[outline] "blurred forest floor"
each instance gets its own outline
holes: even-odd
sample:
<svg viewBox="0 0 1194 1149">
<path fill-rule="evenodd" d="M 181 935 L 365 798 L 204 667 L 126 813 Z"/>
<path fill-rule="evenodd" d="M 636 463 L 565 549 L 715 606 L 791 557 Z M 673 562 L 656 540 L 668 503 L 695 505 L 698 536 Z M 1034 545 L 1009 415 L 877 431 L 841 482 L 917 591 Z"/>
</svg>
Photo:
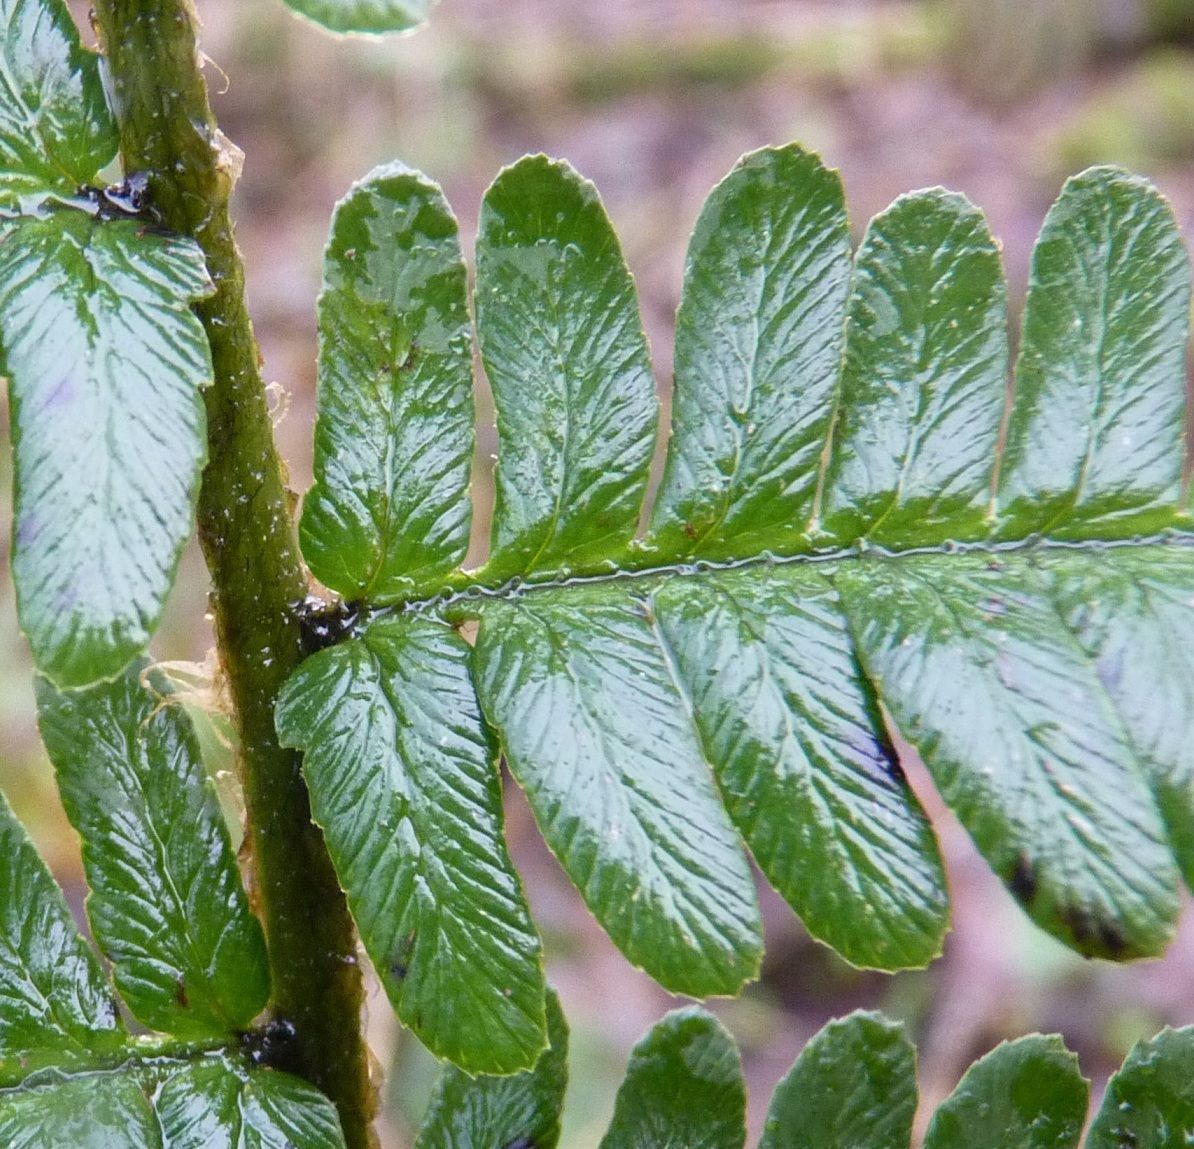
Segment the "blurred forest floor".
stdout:
<svg viewBox="0 0 1194 1149">
<path fill-rule="evenodd" d="M 335 200 L 375 164 L 398 158 L 441 181 L 459 217 L 468 251 L 483 190 L 500 166 L 531 150 L 565 156 L 599 185 L 639 284 L 662 393 L 670 383 L 672 326 L 688 233 L 708 190 L 746 149 L 796 140 L 818 150 L 844 174 L 856 230 L 900 192 L 937 183 L 962 191 L 983 207 L 1003 245 L 1015 307 L 1023 294 L 1032 239 L 1064 176 L 1094 162 L 1119 162 L 1151 176 L 1172 200 L 1187 237 L 1194 233 L 1194 0 L 601 0 L 442 0 L 429 27 L 412 37 L 374 41 L 332 39 L 287 14 L 277 0 L 198 0 L 215 108 L 225 131 L 247 154 L 235 204 L 254 314 L 269 377 L 281 384 L 278 432 L 296 492 L 309 484 L 315 345 L 313 310 L 328 219 Z M 713 1005 L 742 1043 L 757 1132 L 772 1087 L 816 1027 L 855 1007 L 881 1008 L 907 1021 L 919 1045 L 923 1109 L 930 1111 L 972 1060 L 1002 1039 L 1035 1029 L 1062 1032 L 1098 1088 L 1135 1039 L 1168 1024 L 1194 1023 L 1194 923 L 1187 911 L 1180 936 L 1165 960 L 1126 968 L 1082 961 L 1034 929 L 987 870 L 914 761 L 909 770 L 938 827 L 954 895 L 954 927 L 943 958 L 928 971 L 889 976 L 854 971 L 810 939 L 776 896 L 763 893 L 769 945 L 764 977 L 740 999 Z M 549 975 L 561 992 L 573 1031 L 572 1084 L 563 1144 L 569 1149 L 596 1147 L 631 1044 L 673 1002 L 612 950 L 537 837 L 526 804 L 510 789 L 507 829 L 549 951 Z M 0 782 L 80 909 L 83 892 L 77 843 L 63 817 L 36 737 L 27 651 L 16 633 L 10 582 L 0 585 Z M 397 1025 L 375 989 L 370 1012 L 374 1048 L 387 1070 L 386 1149 L 407 1147 L 436 1073 L 434 1062 Z M 191 548 L 155 649 L 158 658 L 202 661 L 209 647 L 204 566 Z M 478 455 L 478 540 L 487 528 L 492 427 L 483 397 Z M 213 767 L 235 814 L 229 751 L 208 736 Z M 5 454 L 0 487 L 10 487 Z"/>
</svg>

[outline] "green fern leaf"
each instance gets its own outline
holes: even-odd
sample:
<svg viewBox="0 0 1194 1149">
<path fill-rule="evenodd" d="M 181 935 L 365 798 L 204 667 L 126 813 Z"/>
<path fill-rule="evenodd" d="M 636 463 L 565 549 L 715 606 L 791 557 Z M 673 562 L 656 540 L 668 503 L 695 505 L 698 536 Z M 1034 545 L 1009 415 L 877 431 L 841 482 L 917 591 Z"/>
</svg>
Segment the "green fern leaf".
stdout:
<svg viewBox="0 0 1194 1149">
<path fill-rule="evenodd" d="M 72 693 L 39 683 L 40 720 L 69 815 L 83 838 L 85 871 L 93 889 L 87 906 L 96 937 L 110 959 L 128 1011 L 164 1034 L 133 1037 L 120 1021 L 120 1007 L 96 956 L 78 933 L 63 896 L 5 802 L 0 801 L 0 1144 L 17 1149 L 193 1149 L 248 1144 L 267 1149 L 345 1149 L 333 1103 L 305 1082 L 261 1066 L 256 1034 L 248 1028 L 265 1003 L 269 985 L 261 930 L 251 916 L 214 794 L 203 773 L 189 719 L 174 701 L 143 684 L 139 665 L 114 682 Z"/>
<path fill-rule="evenodd" d="M 660 493 L 643 516 L 657 412 L 632 281 L 594 190 L 566 166 L 533 156 L 504 171 L 486 197 L 478 240 L 477 333 L 495 400 L 499 445 L 490 557 L 478 572 L 446 571 L 464 549 L 462 527 L 430 563 L 395 561 L 389 590 L 331 583 L 363 603 L 346 652 L 387 634 L 447 623 L 471 636 L 450 652 L 467 712 L 472 696 L 551 846 L 600 923 L 631 960 L 673 991 L 731 993 L 758 970 L 760 923 L 742 843 L 813 933 L 857 965 L 891 969 L 924 965 L 938 953 L 949 916 L 935 838 L 899 767 L 880 709 L 919 750 L 942 794 L 1009 889 L 1039 924 L 1084 954 L 1122 959 L 1159 953 L 1173 934 L 1181 866 L 1189 873 L 1192 831 L 1188 638 L 1194 637 L 1194 539 L 1180 498 L 1190 269 L 1171 212 L 1150 185 L 1112 169 L 1094 169 L 1066 185 L 1036 248 L 1014 399 L 1009 406 L 1006 295 L 997 247 L 976 207 L 940 188 L 903 197 L 873 220 L 853 261 L 839 180 L 797 146 L 748 155 L 712 193 L 692 239 L 678 324 L 672 433 Z M 390 353 L 357 348 L 349 325 L 323 326 L 316 506 L 366 504 L 370 493 L 347 473 L 388 475 L 390 503 L 420 528 L 395 543 L 376 514 L 321 533 L 316 555 L 322 570 L 363 552 L 378 564 L 438 543 L 430 524 L 461 523 L 467 399 L 461 351 L 417 381 L 402 364 L 421 340 L 456 348 L 463 308 L 453 229 L 435 189 L 404 176 L 413 205 L 368 230 L 370 267 L 398 260 L 416 284 L 442 265 L 433 323 L 430 288 L 409 305 L 393 292 L 370 295 L 370 323 L 404 335 Z M 353 788 L 366 803 L 384 794 L 383 774 L 361 775 L 333 745 L 352 725 L 349 707 L 321 732 L 293 717 L 308 669 L 284 692 L 282 735 L 308 751 L 305 770 L 315 793 Z M 357 851 L 353 814 L 333 812 L 320 820 L 350 896 L 362 896 L 347 864 L 407 868 L 399 834 Z M 407 425 L 385 420 L 430 393 L 445 398 L 441 435 L 421 408 L 416 451 Z M 351 430 L 341 411 L 374 430 L 347 470 L 329 452 Z M 445 669 L 441 655 L 402 668 L 411 693 L 425 692 Z M 491 1002 L 502 979 L 475 970 L 464 993 Z M 382 171 L 340 210 L 385 194 L 394 177 Z M 372 898 L 370 920 L 393 919 L 402 901 Z M 340 282 L 342 241 L 333 236 L 327 282 Z M 401 763 L 409 735 L 382 739 Z M 433 219 L 447 247 L 424 241 Z"/>
<path fill-rule="evenodd" d="M 773 1093 L 758 1149 L 910 1149 L 917 1108 L 916 1053 L 901 1026 L 875 1013 L 858 1012 L 828 1024 L 810 1040 Z M 737 1049 L 715 1018 L 700 1008 L 669 1013 L 636 1045 L 602 1149 L 656 1149 L 661 1146 L 709 1149 L 743 1149 L 745 1089 Z M 1036 1035 L 1002 1044 L 975 1063 L 931 1117 L 923 1149 L 1076 1149 L 1086 1117 L 1089 1086 L 1060 1037 Z M 534 1071 L 508 1078 L 469 1079 L 454 1067 L 447 1068 L 417 1143 L 419 1149 L 554 1149 L 562 1102 L 562 1074 L 553 1037 L 553 1054 L 545 1054 Z M 1177 1149 L 1194 1136 L 1194 1093 L 1189 1065 L 1194 1054 L 1194 1028 L 1167 1030 L 1134 1048 L 1111 1082 L 1084 1146 L 1088 1149 Z"/>
<path fill-rule="evenodd" d="M 1166 1029 L 1150 1040 L 1139 1042 L 1132 1050 L 1121 1068 L 1110 1080 L 1103 1101 L 1088 1134 L 1086 1149 L 1122 1149 L 1125 1145 L 1137 1149 L 1177 1149 L 1194 1139 L 1194 1029 L 1187 1027 L 1179 1030 Z"/>
<path fill-rule="evenodd" d="M 37 684 L 41 732 L 56 772 L 64 807 L 83 841 L 84 867 L 92 890 L 87 909 L 96 940 L 112 963 L 117 986 L 133 1014 L 151 1028 L 190 1039 L 218 1037 L 247 1028 L 266 1003 L 269 981 L 262 930 L 250 912 L 213 786 L 205 774 L 191 721 L 157 675 L 142 683 L 143 661 L 112 683 L 77 692 L 60 692 L 43 679 Z"/>
</svg>

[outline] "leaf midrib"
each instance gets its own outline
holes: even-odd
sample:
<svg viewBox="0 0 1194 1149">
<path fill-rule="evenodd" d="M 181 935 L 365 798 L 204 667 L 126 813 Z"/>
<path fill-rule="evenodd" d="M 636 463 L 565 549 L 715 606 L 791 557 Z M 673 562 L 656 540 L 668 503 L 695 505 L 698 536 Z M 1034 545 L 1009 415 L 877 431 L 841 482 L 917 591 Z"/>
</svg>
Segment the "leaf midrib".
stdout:
<svg viewBox="0 0 1194 1149">
<path fill-rule="evenodd" d="M 984 539 L 895 549 L 877 546 L 861 540 L 852 545 L 781 555 L 766 552 L 743 559 L 724 561 L 674 558 L 660 563 L 659 556 L 642 547 L 626 556 L 630 561 L 614 568 L 570 575 L 549 574 L 540 579 L 517 576 L 496 581 L 484 579 L 485 569 L 462 571 L 444 579 L 438 591 L 375 607 L 368 612 L 362 623 L 397 615 L 436 613 L 455 623 L 476 617 L 471 605 L 489 599 L 505 601 L 518 600 L 541 591 L 645 582 L 671 577 L 689 577 L 743 570 L 840 563 L 860 559 L 892 561 L 929 555 L 955 556 L 986 555 L 994 561 L 1009 556 L 1033 553 L 1068 552 L 1090 553 L 1155 546 L 1194 548 L 1194 526 L 1175 514 L 1172 527 L 1146 537 L 1078 540 L 1031 537 L 1013 540 Z"/>
</svg>

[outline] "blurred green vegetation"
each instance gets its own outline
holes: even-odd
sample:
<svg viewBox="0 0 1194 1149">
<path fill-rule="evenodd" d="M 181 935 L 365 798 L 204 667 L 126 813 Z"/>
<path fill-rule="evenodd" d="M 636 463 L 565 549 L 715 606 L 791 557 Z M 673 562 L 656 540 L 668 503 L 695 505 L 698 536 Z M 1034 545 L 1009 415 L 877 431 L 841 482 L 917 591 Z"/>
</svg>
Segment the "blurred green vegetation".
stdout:
<svg viewBox="0 0 1194 1149">
<path fill-rule="evenodd" d="M 1117 163 L 1134 170 L 1154 170 L 1194 161 L 1194 52 L 1172 47 L 1153 49 L 1127 67 L 1123 73 L 1091 95 L 1069 123 L 1059 131 L 1053 145 L 1053 160 L 1056 170 L 1063 172 L 1075 171 L 1094 163 Z"/>
</svg>

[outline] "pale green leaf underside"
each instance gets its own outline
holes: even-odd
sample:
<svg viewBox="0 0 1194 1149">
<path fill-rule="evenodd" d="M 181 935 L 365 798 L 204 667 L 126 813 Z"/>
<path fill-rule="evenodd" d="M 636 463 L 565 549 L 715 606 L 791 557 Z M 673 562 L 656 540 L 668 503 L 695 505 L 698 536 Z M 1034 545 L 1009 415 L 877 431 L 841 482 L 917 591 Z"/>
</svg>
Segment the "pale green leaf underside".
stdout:
<svg viewBox="0 0 1194 1149">
<path fill-rule="evenodd" d="M 426 19 L 435 0 L 283 0 L 292 10 L 331 31 L 341 33 L 378 34 L 406 31 L 416 28 Z"/>
<path fill-rule="evenodd" d="M 102 222 L 76 210 L 61 210 L 44 217 L 0 224 L 0 334 L 10 379 L 15 467 L 13 570 L 21 622 L 40 668 L 62 686 L 77 686 L 115 675 L 145 646 L 159 618 L 184 541 L 190 533 L 200 472 L 206 455 L 205 415 L 200 390 L 211 378 L 210 356 L 203 330 L 189 304 L 211 290 L 201 253 L 193 242 L 151 234 L 134 221 Z"/>
<path fill-rule="evenodd" d="M 10 1085 L 30 1071 L 49 1064 L 72 1065 L 119 1050 L 125 1039 L 115 1000 L 93 952 L 81 938 L 61 892 L 4 799 L 0 795 L 0 1088 Z"/>
<path fill-rule="evenodd" d="M 0 0 L 0 209 L 22 204 L 31 207 L 45 195 L 74 196 L 80 184 L 90 183 L 117 152 L 117 131 L 106 105 L 100 80 L 98 56 L 83 50 L 65 0 Z"/>
<path fill-rule="evenodd" d="M 78 692 L 58 692 L 45 679 L 38 683 L 40 726 L 68 816 L 83 840 L 84 866 L 91 889 L 86 909 L 97 941 L 113 965 L 116 984 L 133 1014 L 148 1027 L 186 1038 L 216 1037 L 247 1027 L 265 1004 L 269 982 L 262 931 L 250 911 L 214 789 L 205 772 L 189 717 L 161 682 L 153 678 L 156 690 L 141 682 L 142 660 L 115 681 Z"/>
<path fill-rule="evenodd" d="M 114 1070 L 61 1076 L 46 1072 L 15 1089 L 0 1093 L 0 1141 L 9 1149 L 196 1149 L 343 1149 L 344 1141 L 333 1105 L 317 1091 L 300 1080 L 268 1069 L 248 1069 L 228 1055 L 207 1055 L 190 1062 L 149 1061 Z"/>
<path fill-rule="evenodd" d="M 505 1076 L 470 1076 L 454 1066 L 445 1067 L 416 1140 L 415 1149 L 493 1149 L 497 1147 L 522 1146 L 528 1149 L 554 1149 L 559 1141 L 561 1112 L 567 1083 L 568 1027 L 554 991 L 547 991 L 547 1029 L 549 1044 L 529 1071 Z"/>
<path fill-rule="evenodd" d="M 918 746 L 941 791 L 1020 902 L 1042 926 L 1086 954 L 1122 958 L 1159 953 L 1172 933 L 1179 879 L 1173 853 L 1190 869 L 1191 707 L 1184 687 L 1185 635 L 1194 625 L 1194 552 L 1179 499 L 1189 272 L 1171 213 L 1150 186 L 1106 168 L 1070 181 L 1046 223 L 1034 273 L 1058 279 L 1029 298 L 1024 331 L 1037 350 L 1008 416 L 1006 297 L 996 246 L 976 208 L 940 188 L 903 197 L 876 219 L 852 262 L 837 177 L 795 146 L 749 155 L 712 194 L 692 242 L 677 336 L 677 387 L 667 465 L 645 544 L 629 544 L 641 511 L 654 412 L 632 285 L 594 192 L 567 168 L 535 156 L 503 172 L 487 197 L 478 242 L 477 327 L 497 406 L 499 446 L 493 556 L 477 575 L 437 575 L 362 627 L 413 626 L 416 618 L 480 623 L 470 668 L 481 707 L 552 848 L 613 940 L 671 990 L 730 993 L 754 972 L 760 942 L 757 910 L 739 833 L 766 875 L 816 934 L 860 966 L 923 966 L 938 952 L 948 919 L 937 845 L 888 745 L 880 705 Z M 1048 426 L 1055 397 L 1074 421 L 1071 363 L 1084 356 L 1101 367 L 1080 468 L 1056 491 Z M 1129 265 L 1107 220 L 1131 220 L 1137 245 L 1159 257 Z M 996 442 L 1006 417 L 1018 448 L 1001 462 Z M 1048 245 L 1061 232 L 1080 276 Z M 1161 445 L 1128 450 L 1151 427 Z M 1038 498 L 1052 508 L 1042 540 Z M 1073 307 L 1054 314 L 1072 280 Z M 411 680 L 439 672 L 409 664 Z M 1091 298 L 1108 305 L 1099 326 Z M 1168 535 L 1143 546 L 1131 535 Z"/>
<path fill-rule="evenodd" d="M 545 1044 L 544 990 L 539 943 L 502 837 L 500 791 L 495 751 L 484 728 L 467 670 L 468 647 L 449 625 L 436 620 L 396 618 L 373 626 L 365 637 L 321 652 L 308 660 L 286 686 L 278 708 L 278 726 L 284 744 L 303 749 L 314 818 L 321 827 L 368 953 L 401 1018 L 433 1051 L 473 1072 L 508 1073 L 531 1066 Z"/>
</svg>

